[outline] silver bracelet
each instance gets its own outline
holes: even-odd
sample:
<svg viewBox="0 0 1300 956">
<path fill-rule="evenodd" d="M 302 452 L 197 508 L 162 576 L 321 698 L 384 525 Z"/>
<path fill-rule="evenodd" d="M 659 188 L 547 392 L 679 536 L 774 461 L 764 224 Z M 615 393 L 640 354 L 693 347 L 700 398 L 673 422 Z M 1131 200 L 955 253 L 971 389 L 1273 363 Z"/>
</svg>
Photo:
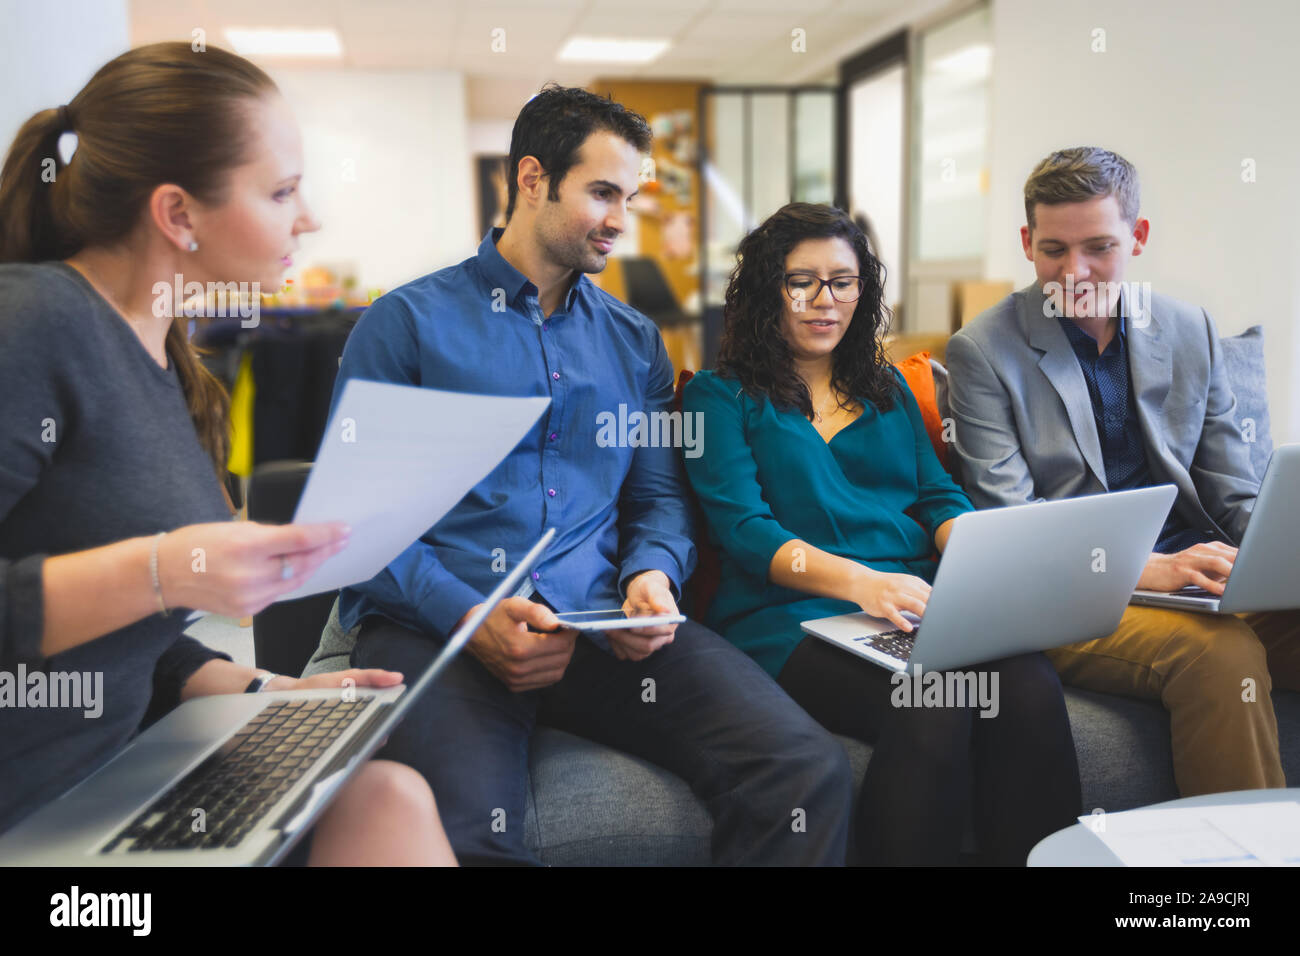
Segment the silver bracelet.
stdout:
<svg viewBox="0 0 1300 956">
<path fill-rule="evenodd" d="M 154 538 L 152 544 L 149 564 L 152 584 L 160 609 L 159 614 L 164 616 L 168 614 L 168 609 L 163 599 L 158 572 L 158 550 L 161 540 L 168 532 L 159 532 Z"/>
</svg>

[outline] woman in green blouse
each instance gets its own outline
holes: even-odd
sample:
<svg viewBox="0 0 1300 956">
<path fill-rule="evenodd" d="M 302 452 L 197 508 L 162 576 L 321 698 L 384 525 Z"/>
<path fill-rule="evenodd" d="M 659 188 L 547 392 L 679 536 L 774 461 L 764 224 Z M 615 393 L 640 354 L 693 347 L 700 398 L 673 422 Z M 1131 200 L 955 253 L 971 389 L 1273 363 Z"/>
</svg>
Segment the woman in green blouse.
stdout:
<svg viewBox="0 0 1300 956">
<path fill-rule="evenodd" d="M 791 202 L 743 239 L 728 291 L 718 371 L 698 373 L 685 389 L 684 412 L 702 412 L 703 454 L 685 462 L 721 561 L 721 583 L 707 622 L 757 661 L 828 730 L 870 742 L 875 746 L 858 809 L 856 840 L 859 860 L 875 864 L 954 863 L 959 857 L 970 799 L 980 857 L 990 863 L 1022 864 L 1036 841 L 1075 820 L 1081 803 L 1076 757 L 1058 676 L 1042 654 L 1029 654 L 981 665 L 998 673 L 999 707 L 992 719 L 978 719 L 974 707 L 891 707 L 891 672 L 800 632 L 801 621 L 861 610 L 911 630 L 907 615 L 921 615 L 954 518 L 973 506 L 938 463 L 911 391 L 884 357 L 883 268 L 848 215 L 828 206 Z"/>
</svg>

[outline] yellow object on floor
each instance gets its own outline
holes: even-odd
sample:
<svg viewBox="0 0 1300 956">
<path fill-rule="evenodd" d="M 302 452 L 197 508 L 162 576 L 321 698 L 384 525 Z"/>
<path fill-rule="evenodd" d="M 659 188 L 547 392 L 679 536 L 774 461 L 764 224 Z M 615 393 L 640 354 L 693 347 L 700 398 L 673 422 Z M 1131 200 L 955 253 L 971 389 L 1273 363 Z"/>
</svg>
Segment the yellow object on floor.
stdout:
<svg viewBox="0 0 1300 956">
<path fill-rule="evenodd" d="M 241 357 L 235 382 L 231 392 L 230 422 L 231 450 L 227 471 L 245 478 L 251 475 L 253 468 L 253 417 L 255 386 L 251 365 L 252 356 L 250 351 L 245 351 Z"/>
</svg>

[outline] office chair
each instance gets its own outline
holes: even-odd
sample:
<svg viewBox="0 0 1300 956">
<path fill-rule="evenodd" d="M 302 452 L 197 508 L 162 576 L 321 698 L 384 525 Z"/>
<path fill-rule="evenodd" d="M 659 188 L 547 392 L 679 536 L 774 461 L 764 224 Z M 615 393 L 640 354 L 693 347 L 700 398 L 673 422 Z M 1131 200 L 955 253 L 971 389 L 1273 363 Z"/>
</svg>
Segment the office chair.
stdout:
<svg viewBox="0 0 1300 956">
<path fill-rule="evenodd" d="M 655 260 L 648 257 L 625 257 L 621 261 L 627 304 L 651 318 L 660 329 L 674 328 L 687 324 L 692 320 L 681 309 L 672 290 Z"/>
<path fill-rule="evenodd" d="M 660 332 L 671 362 L 676 370 L 701 368 L 702 329 L 700 322 L 682 311 L 672 290 L 657 263 L 650 257 L 627 257 L 620 260 L 626 302 L 652 320 Z"/>
</svg>

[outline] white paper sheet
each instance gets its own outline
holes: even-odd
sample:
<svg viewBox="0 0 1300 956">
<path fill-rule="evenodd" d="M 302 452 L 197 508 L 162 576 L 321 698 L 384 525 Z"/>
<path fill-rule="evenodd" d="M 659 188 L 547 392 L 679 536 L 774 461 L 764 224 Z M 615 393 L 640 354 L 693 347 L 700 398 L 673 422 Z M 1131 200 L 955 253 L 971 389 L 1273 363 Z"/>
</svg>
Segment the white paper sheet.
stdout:
<svg viewBox="0 0 1300 956">
<path fill-rule="evenodd" d="M 296 512 L 294 522 L 344 521 L 353 529 L 348 546 L 325 562 L 303 585 L 277 600 L 291 600 L 369 580 L 445 515 L 515 447 L 549 404 L 548 396 L 519 398 L 474 395 L 353 379 L 348 381 L 326 432 Z"/>
<path fill-rule="evenodd" d="M 1079 817 L 1080 823 L 1095 833 L 1122 862 L 1130 866 L 1300 866 L 1300 803 L 1280 801 L 1196 807 L 1136 810 Z"/>
</svg>

